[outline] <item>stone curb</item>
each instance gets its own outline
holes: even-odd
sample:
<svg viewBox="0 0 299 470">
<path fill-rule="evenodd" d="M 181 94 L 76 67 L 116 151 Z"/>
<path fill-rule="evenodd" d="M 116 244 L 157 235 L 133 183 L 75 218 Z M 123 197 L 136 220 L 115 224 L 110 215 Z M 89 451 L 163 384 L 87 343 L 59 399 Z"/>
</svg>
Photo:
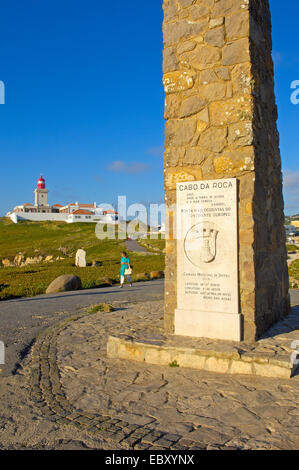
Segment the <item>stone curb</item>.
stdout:
<svg viewBox="0 0 299 470">
<path fill-rule="evenodd" d="M 126 339 L 110 336 L 107 345 L 107 354 L 109 358 L 114 358 L 148 363 L 158 365 L 173 365 L 177 367 L 190 368 L 212 372 L 230 374 L 252 375 L 275 378 L 291 378 L 298 368 L 298 365 L 293 365 L 288 355 L 279 359 L 275 359 L 275 355 L 270 353 L 259 355 L 258 351 L 249 353 L 217 351 L 179 347 L 175 347 L 164 345 L 160 346 L 146 342 L 140 342 L 130 338 Z"/>
</svg>

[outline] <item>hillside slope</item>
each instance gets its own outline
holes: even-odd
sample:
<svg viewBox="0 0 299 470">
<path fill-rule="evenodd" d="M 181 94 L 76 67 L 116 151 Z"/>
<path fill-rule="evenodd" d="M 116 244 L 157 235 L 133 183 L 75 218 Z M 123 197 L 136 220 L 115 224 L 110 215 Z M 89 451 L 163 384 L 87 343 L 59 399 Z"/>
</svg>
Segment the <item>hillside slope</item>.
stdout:
<svg viewBox="0 0 299 470">
<path fill-rule="evenodd" d="M 63 274 L 75 274 L 80 277 L 84 288 L 91 288 L 103 285 L 107 282 L 104 278 L 109 278 L 115 282 L 119 280 L 119 265 L 121 252 L 126 248 L 123 240 L 99 240 L 95 234 L 95 224 L 69 224 L 57 222 L 22 222 L 16 225 L 6 219 L 0 219 L 0 300 L 24 296 L 32 296 L 44 293 L 49 284 L 57 277 Z M 131 252 L 130 257 L 133 265 L 135 274 L 160 270 L 164 270 L 164 256 L 160 253 L 145 256 Z M 15 256 L 21 253 L 25 258 L 41 256 L 54 256 L 54 262 L 48 263 L 44 262 L 37 264 L 19 267 L 2 267 L 2 259 L 8 259 L 13 262 Z M 74 266 L 75 255 L 78 248 L 83 248 L 87 253 L 87 263 L 91 263 L 93 259 L 99 262 L 101 266 L 95 267 L 89 266 L 85 268 L 78 268 Z"/>
</svg>

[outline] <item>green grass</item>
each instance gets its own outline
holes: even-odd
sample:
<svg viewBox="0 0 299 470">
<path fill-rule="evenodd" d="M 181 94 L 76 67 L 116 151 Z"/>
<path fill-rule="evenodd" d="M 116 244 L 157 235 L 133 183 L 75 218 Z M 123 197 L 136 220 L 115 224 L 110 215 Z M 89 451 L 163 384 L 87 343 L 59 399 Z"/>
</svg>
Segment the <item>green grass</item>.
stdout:
<svg viewBox="0 0 299 470">
<path fill-rule="evenodd" d="M 21 222 L 16 225 L 5 219 L 0 219 L 0 260 L 7 258 L 11 260 L 20 252 L 27 257 L 44 256 L 64 257 L 65 259 L 51 263 L 43 263 L 19 267 L 0 268 L 0 300 L 21 297 L 33 296 L 44 293 L 50 283 L 59 276 L 65 274 L 74 274 L 80 277 L 84 289 L 99 287 L 107 285 L 105 278 L 109 278 L 114 282 L 119 282 L 120 259 L 121 253 L 125 248 L 124 240 L 98 240 L 95 235 L 95 224 L 69 224 L 58 222 Z M 164 258 L 163 254 L 145 256 L 135 253 L 129 253 L 134 272 L 133 279 L 139 273 L 164 270 Z M 87 263 L 96 260 L 101 262 L 101 266 L 81 268 L 74 266 L 75 254 L 78 248 L 84 248 L 87 253 Z M 63 248 L 66 254 L 62 253 L 61 248 Z"/>
<path fill-rule="evenodd" d="M 169 367 L 173 368 L 177 368 L 180 367 L 176 360 L 172 361 L 174 362 L 169 363 Z"/>
<path fill-rule="evenodd" d="M 82 223 L 74 224 L 68 224 L 61 222 L 20 222 L 16 225 L 6 219 L 0 219 L 0 258 L 7 258 L 11 259 L 20 252 L 24 253 L 26 257 L 36 256 L 38 254 L 44 255 L 63 256 L 60 248 L 66 249 L 67 255 L 74 256 L 78 248 L 84 247 L 90 260 L 97 256 L 105 256 L 105 246 L 95 237 L 95 224 L 86 224 Z"/>
<path fill-rule="evenodd" d="M 83 288 L 86 289 L 107 286 L 107 278 L 111 279 L 113 283 L 119 282 L 119 266 L 121 252 L 126 248 L 123 240 L 98 240 L 95 235 L 95 224 L 68 224 L 60 222 L 21 222 L 16 225 L 7 219 L 0 219 L 0 267 L 2 259 L 7 258 L 11 260 L 20 252 L 26 257 L 44 256 L 64 257 L 65 259 L 51 263 L 44 263 L 19 267 L 0 268 L 0 300 L 21 297 L 33 296 L 45 293 L 49 284 L 60 275 L 67 274 L 75 274 L 81 278 Z M 133 270 L 133 280 L 136 280 L 138 273 L 149 273 L 153 271 L 163 271 L 165 266 L 163 251 L 165 247 L 165 241 L 160 234 L 157 240 L 144 239 L 139 242 L 154 254 L 145 256 L 137 253 L 129 253 Z M 86 250 L 88 264 L 93 260 L 101 262 L 101 266 L 95 267 L 78 268 L 74 266 L 75 254 L 77 249 L 82 247 Z M 291 277 L 299 282 L 299 259 L 291 263 L 289 270 Z M 288 251 L 298 251 L 298 247 L 287 245 Z"/>
<path fill-rule="evenodd" d="M 287 251 L 290 252 L 295 252 L 299 251 L 299 247 L 296 245 L 291 244 L 287 244 L 286 247 L 287 247 Z"/>
<path fill-rule="evenodd" d="M 163 251 L 165 248 L 165 239 L 161 236 L 163 235 L 159 234 L 157 239 L 150 239 L 149 237 L 144 239 L 138 240 L 139 244 L 143 246 L 150 252 L 163 252 Z"/>
<path fill-rule="evenodd" d="M 291 263 L 289 267 L 289 271 L 290 277 L 291 277 L 299 282 L 299 258 Z"/>
</svg>

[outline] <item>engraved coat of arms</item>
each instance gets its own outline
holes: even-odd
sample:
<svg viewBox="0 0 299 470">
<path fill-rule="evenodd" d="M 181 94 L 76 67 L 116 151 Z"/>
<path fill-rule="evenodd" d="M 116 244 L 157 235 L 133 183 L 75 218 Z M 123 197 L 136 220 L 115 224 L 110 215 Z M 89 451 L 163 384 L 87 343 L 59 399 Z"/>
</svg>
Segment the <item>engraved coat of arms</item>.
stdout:
<svg viewBox="0 0 299 470">
<path fill-rule="evenodd" d="M 219 229 L 214 224 L 209 221 L 196 224 L 190 228 L 186 235 L 184 242 L 184 247 L 185 253 L 190 262 L 196 266 L 199 266 L 203 263 L 207 264 L 212 263 L 215 259 L 217 255 L 217 238 L 219 233 Z"/>
</svg>

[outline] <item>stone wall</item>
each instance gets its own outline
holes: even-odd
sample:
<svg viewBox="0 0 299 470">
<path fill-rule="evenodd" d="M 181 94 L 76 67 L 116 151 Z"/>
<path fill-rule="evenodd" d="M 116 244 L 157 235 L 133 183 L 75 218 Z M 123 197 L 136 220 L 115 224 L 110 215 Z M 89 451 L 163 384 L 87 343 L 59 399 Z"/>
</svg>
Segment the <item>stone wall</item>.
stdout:
<svg viewBox="0 0 299 470">
<path fill-rule="evenodd" d="M 165 153 L 164 157 L 166 202 L 170 224 L 175 220 L 176 182 L 236 177 L 238 181 L 240 311 L 244 317 L 244 340 L 253 341 L 275 322 L 289 312 L 287 257 L 285 245 L 281 165 L 278 134 L 276 126 L 277 114 L 274 93 L 270 14 L 268 0 L 164 0 L 164 41 L 163 82 L 166 94 L 165 109 Z M 176 236 L 171 227 L 166 247 L 165 325 L 167 332 L 173 332 L 176 303 Z"/>
</svg>

